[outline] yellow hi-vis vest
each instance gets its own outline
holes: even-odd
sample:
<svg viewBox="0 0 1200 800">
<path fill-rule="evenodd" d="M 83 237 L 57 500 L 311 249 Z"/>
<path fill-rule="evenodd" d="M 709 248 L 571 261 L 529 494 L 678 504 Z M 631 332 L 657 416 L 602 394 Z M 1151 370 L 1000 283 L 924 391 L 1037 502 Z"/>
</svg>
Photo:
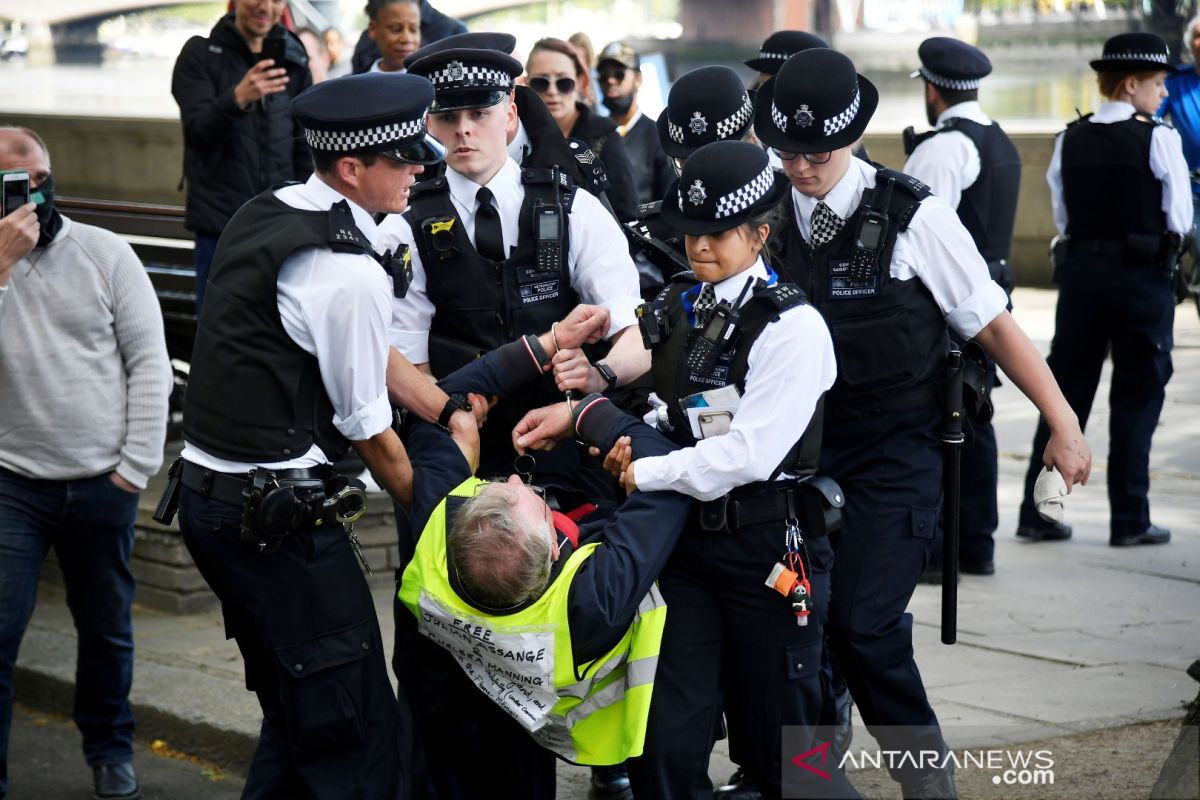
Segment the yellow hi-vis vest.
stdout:
<svg viewBox="0 0 1200 800">
<path fill-rule="evenodd" d="M 404 573 L 398 599 L 416 616 L 420 632 L 450 653 L 472 682 L 491 700 L 508 712 L 537 742 L 569 761 L 586 765 L 613 765 L 642 753 L 656 668 L 667 610 L 656 584 L 639 604 L 638 612 L 618 644 L 601 657 L 575 670 L 568 619 L 568 598 L 571 582 L 581 565 L 594 553 L 597 543 L 575 549 L 542 596 L 521 611 L 497 616 L 476 610 L 459 596 L 448 580 L 446 500 L 442 501 L 431 515 L 419 539 L 413 558 Z M 472 477 L 453 490 L 449 496 L 472 497 L 480 481 Z"/>
</svg>

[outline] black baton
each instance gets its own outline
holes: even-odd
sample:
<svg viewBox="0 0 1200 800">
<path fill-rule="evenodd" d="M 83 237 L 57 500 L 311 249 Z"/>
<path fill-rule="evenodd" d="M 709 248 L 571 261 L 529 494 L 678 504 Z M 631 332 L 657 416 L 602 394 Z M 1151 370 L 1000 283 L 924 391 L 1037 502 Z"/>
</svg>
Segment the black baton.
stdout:
<svg viewBox="0 0 1200 800">
<path fill-rule="evenodd" d="M 963 358 L 960 351 L 952 350 L 947 358 L 942 397 L 943 421 L 941 440 L 945 448 L 944 481 L 941 642 L 948 645 L 956 643 L 957 632 L 957 598 L 960 514 L 960 473 L 961 451 L 964 441 L 963 425 L 964 411 L 962 392 L 963 378 Z"/>
</svg>

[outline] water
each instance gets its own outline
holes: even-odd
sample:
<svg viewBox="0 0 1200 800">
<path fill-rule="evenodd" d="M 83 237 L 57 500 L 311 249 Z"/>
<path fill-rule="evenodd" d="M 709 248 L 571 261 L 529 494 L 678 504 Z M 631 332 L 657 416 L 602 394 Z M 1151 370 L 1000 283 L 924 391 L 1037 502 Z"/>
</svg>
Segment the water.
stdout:
<svg viewBox="0 0 1200 800">
<path fill-rule="evenodd" d="M 169 91 L 174 56 L 110 56 L 100 65 L 58 65 L 38 66 L 22 61 L 0 61 L 0 114 L 11 112 L 177 119 L 179 112 Z M 1037 69 L 998 64 L 995 73 L 984 82 L 980 97 L 986 111 L 1012 131 L 1055 131 L 1075 115 L 1076 107 L 1085 112 L 1095 108 L 1099 100 L 1092 71 L 1082 61 L 1050 65 Z M 925 116 L 921 81 L 908 78 L 909 72 L 868 70 L 863 73 L 880 88 L 881 102 L 869 130 L 878 133 L 896 132 L 911 124 L 923 128 Z"/>
</svg>

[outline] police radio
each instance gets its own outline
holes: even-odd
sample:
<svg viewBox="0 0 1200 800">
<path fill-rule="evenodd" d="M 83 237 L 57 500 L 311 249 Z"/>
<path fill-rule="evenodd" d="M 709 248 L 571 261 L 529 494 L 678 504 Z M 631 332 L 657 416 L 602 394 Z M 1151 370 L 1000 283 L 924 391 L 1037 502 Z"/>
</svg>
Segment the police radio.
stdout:
<svg viewBox="0 0 1200 800">
<path fill-rule="evenodd" d="M 562 208 L 560 204 L 547 204 L 539 202 L 533 208 L 533 224 L 535 236 L 535 249 L 536 271 L 541 272 L 560 272 L 562 263 L 561 245 L 562 235 Z"/>
<path fill-rule="evenodd" d="M 713 308 L 708 319 L 692 342 L 685 356 L 685 365 L 692 374 L 705 375 L 711 370 L 724 351 L 734 340 L 740 318 L 739 311 L 743 298 L 754 282 L 754 278 L 749 278 L 732 306 L 722 302 Z"/>
<path fill-rule="evenodd" d="M 873 273 L 885 240 L 887 229 L 887 216 L 869 207 L 864 207 L 861 214 L 850 264 L 848 278 L 855 283 L 864 283 L 870 280 Z"/>
</svg>

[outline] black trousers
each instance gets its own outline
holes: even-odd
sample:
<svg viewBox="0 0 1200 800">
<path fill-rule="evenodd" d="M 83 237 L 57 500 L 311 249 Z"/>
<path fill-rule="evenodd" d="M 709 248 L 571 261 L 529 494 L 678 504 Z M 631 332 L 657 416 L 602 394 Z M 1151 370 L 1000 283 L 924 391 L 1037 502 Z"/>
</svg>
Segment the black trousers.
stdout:
<svg viewBox="0 0 1200 800">
<path fill-rule="evenodd" d="M 944 744 L 935 714 L 928 700 L 912 651 L 912 615 L 905 611 L 920 576 L 930 558 L 939 523 L 944 458 L 938 436 L 940 413 L 935 408 L 883 414 L 865 419 L 826 418 L 821 471 L 837 480 L 846 496 L 841 530 L 832 536 L 835 554 L 827 638 L 862 718 L 872 735 L 887 750 L 943 750 Z M 900 780 L 908 774 L 896 769 L 892 776 Z"/>
<path fill-rule="evenodd" d="M 556 755 L 539 745 L 525 730 L 469 680 L 447 651 L 417 633 L 412 613 L 402 609 L 407 618 L 403 630 L 397 628 L 397 676 L 400 686 L 408 689 L 425 767 L 420 786 L 413 791 L 414 800 L 554 800 L 556 788 L 555 777 Z"/>
<path fill-rule="evenodd" d="M 1110 416 L 1107 488 L 1110 504 L 1110 531 L 1113 536 L 1140 533 L 1150 525 L 1148 465 L 1151 441 L 1165 399 L 1165 387 L 1173 372 L 1171 356 L 1175 304 L 1172 280 L 1161 268 L 1123 264 L 1097 254 L 1073 253 L 1058 274 L 1059 291 L 1055 332 L 1047 362 L 1067 400 L 1085 430 L 1106 356 L 1112 355 L 1112 375 L 1109 398 Z M 1023 524 L 1043 524 L 1034 507 L 1032 493 L 1050 433 L 1044 419 L 1039 419 L 1019 517 Z"/>
<path fill-rule="evenodd" d="M 247 688 L 256 693 L 264 716 L 260 737 L 243 792 L 243 798 L 355 798 L 389 800 L 409 797 L 407 774 L 411 737 L 408 704 L 397 700 L 387 675 L 383 646 L 371 594 L 344 532 L 338 527 L 296 532 L 284 539 L 278 551 L 267 554 L 240 540 L 241 507 L 201 496 L 183 486 L 179 506 L 182 536 L 199 570 L 222 602 L 227 636 L 236 639 L 245 661 Z"/>
<path fill-rule="evenodd" d="M 810 748 L 823 702 L 821 666 L 824 622 L 829 610 L 829 571 L 833 553 L 828 537 L 807 539 L 814 609 L 807 627 L 798 626 L 789 602 L 764 584 L 773 566 L 785 553 L 784 523 L 778 522 L 743 528 L 734 532 L 700 531 L 693 518 L 662 573 L 659 584 L 668 608 L 643 757 L 626 762 L 636 798 L 689 798 L 709 800 L 713 792 L 706 770 L 723 702 L 732 759 L 741 766 L 766 798 L 781 797 L 783 768 L 782 726 L 795 726 L 796 756 Z M 857 796 L 835 767 L 825 796 Z"/>
</svg>

